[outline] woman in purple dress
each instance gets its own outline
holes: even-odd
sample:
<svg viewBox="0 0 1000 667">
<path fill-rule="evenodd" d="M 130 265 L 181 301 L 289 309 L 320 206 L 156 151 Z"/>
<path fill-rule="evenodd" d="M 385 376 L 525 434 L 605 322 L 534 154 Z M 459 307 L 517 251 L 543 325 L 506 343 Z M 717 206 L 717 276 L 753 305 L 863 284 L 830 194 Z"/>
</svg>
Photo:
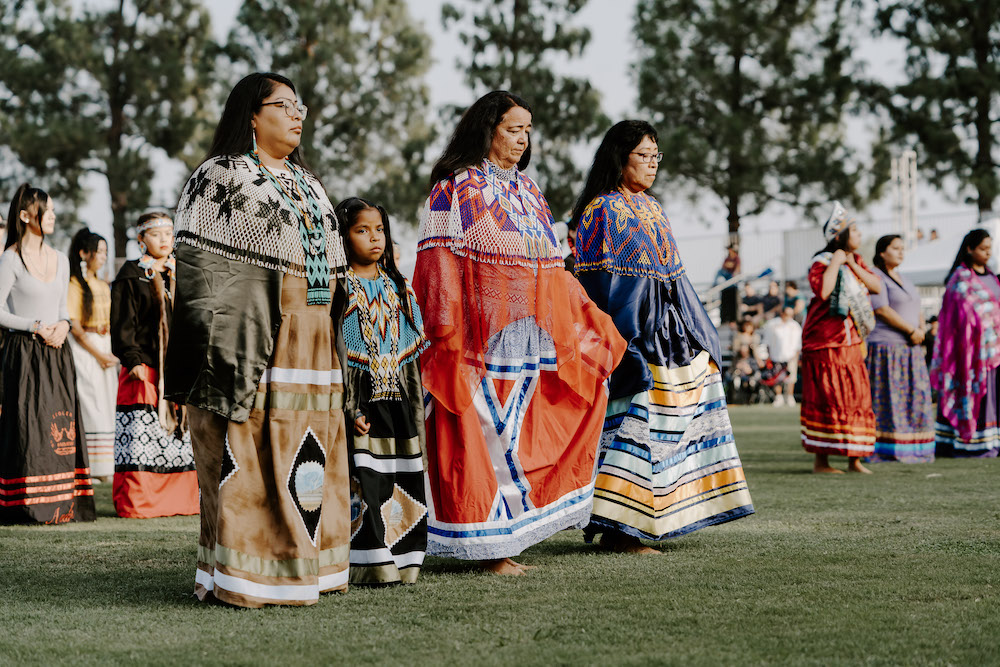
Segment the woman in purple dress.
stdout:
<svg viewBox="0 0 1000 667">
<path fill-rule="evenodd" d="M 876 424 L 875 452 L 869 461 L 899 461 L 908 463 L 931 462 L 934 457 L 933 410 L 928 372 L 922 344 L 925 332 L 918 289 L 897 270 L 903 260 L 905 247 L 899 234 L 880 237 L 875 248 L 873 273 L 882 281 L 884 287 L 881 293 L 869 296 L 876 318 L 876 325 L 867 339 L 868 351 L 866 361 L 870 378 L 872 401 Z"/>
</svg>

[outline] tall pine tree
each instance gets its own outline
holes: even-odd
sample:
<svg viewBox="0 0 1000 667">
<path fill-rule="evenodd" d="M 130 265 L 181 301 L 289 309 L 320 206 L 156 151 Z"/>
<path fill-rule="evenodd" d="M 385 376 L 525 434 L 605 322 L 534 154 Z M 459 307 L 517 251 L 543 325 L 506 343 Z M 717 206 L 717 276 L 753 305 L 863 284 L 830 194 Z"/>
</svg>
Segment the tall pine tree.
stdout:
<svg viewBox="0 0 1000 667">
<path fill-rule="evenodd" d="M 150 161 L 159 148 L 169 157 L 180 157 L 192 150 L 191 140 L 198 128 L 212 69 L 212 45 L 207 14 L 198 0 L 175 0 L 171 2 L 140 2 L 120 0 L 111 6 L 89 3 L 81 9 L 68 0 L 20 0 L 4 4 L 4 33 L 0 37 L 0 68 L 3 72 L 4 101 L 0 105 L 0 137 L 21 166 L 12 177 L 29 176 L 74 202 L 83 197 L 79 180 L 83 172 L 96 172 L 106 177 L 112 206 L 116 255 L 124 258 L 131 218 L 149 205 L 153 172 Z"/>
<path fill-rule="evenodd" d="M 891 2 L 882 0 L 876 14 L 877 30 L 904 40 L 906 49 L 905 82 L 888 90 L 884 100 L 893 122 L 893 134 L 898 141 L 916 141 L 919 166 L 935 185 L 942 187 L 950 177 L 957 178 L 961 190 L 976 193 L 968 201 L 977 205 L 982 220 L 989 217 L 1000 191 L 1000 179 L 997 172 L 1000 146 L 1000 0 L 902 0 Z"/>
<path fill-rule="evenodd" d="M 572 154 L 574 148 L 604 132 L 611 123 L 601 110 L 600 95 L 587 79 L 558 75 L 552 65 L 559 60 L 579 57 L 591 39 L 589 29 L 572 25 L 577 13 L 587 4 L 587 0 L 467 0 L 461 5 L 447 3 L 441 12 L 445 27 L 457 25 L 462 43 L 468 48 L 468 54 L 457 63 L 465 72 L 466 82 L 477 96 L 498 89 L 506 89 L 524 98 L 533 109 L 533 165 L 539 176 L 539 184 L 557 218 L 567 215 L 582 184 L 583 174 Z"/>
<path fill-rule="evenodd" d="M 863 173 L 856 150 L 846 142 L 845 118 L 856 96 L 848 28 L 853 7 L 845 0 L 713 0 L 639 0 L 634 27 L 640 49 L 637 69 L 640 106 L 650 113 L 660 135 L 660 147 L 664 154 L 661 170 L 719 198 L 727 210 L 729 233 L 736 240 L 742 217 L 761 214 L 769 205 L 779 202 L 809 210 L 834 198 L 860 205 L 866 198 L 862 191 Z M 881 181 L 874 179 L 869 185 L 874 190 Z"/>
<path fill-rule="evenodd" d="M 303 125 L 302 150 L 304 158 L 323 180 L 332 199 L 355 195 L 372 197 L 405 222 L 415 223 L 420 205 L 426 196 L 426 148 L 433 136 L 429 119 L 429 96 L 424 79 L 430 61 L 430 39 L 410 15 L 406 3 L 395 0 L 244 0 L 227 46 L 234 65 L 234 77 L 253 71 L 273 71 L 291 78 L 301 99 L 310 109 Z"/>
</svg>

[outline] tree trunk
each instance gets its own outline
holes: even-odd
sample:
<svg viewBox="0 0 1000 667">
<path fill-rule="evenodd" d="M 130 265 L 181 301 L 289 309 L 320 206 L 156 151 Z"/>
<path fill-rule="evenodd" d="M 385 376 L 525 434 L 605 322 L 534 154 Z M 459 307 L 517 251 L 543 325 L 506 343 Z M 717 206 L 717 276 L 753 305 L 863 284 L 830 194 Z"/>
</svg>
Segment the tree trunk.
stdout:
<svg viewBox="0 0 1000 667">
<path fill-rule="evenodd" d="M 977 149 L 973 169 L 973 180 L 977 189 L 977 200 L 980 222 L 992 218 L 992 204 L 997 195 L 998 184 L 992 158 L 993 141 L 991 114 L 992 91 L 984 88 L 979 91 L 975 101 L 975 124 L 977 136 Z M 977 70 L 984 80 L 991 76 L 990 53 L 994 47 L 990 38 L 990 29 L 995 19 L 989 15 L 991 2 L 978 2 L 978 20 L 974 21 L 973 34 L 973 45 Z"/>
<path fill-rule="evenodd" d="M 113 220 L 115 255 L 117 259 L 124 259 L 128 240 L 127 232 L 128 228 L 127 217 L 129 201 L 128 168 L 122 164 L 121 149 L 124 118 L 124 111 L 122 107 L 116 106 L 111 109 L 111 122 L 108 133 L 108 155 L 106 163 L 106 167 Z"/>
<path fill-rule="evenodd" d="M 729 143 L 729 158 L 727 167 L 726 202 L 728 209 L 728 229 L 731 241 L 738 243 L 738 236 L 740 224 L 739 204 L 742 197 L 740 185 L 742 174 L 742 134 Z M 742 41 L 738 36 L 732 46 L 732 68 L 730 74 L 730 97 L 729 104 L 731 112 L 734 116 L 741 114 L 742 94 L 742 76 L 741 67 L 743 54 Z"/>
<path fill-rule="evenodd" d="M 527 10 L 526 4 L 528 0 L 514 0 L 512 16 L 512 23 L 509 48 L 511 53 L 511 69 L 509 73 L 509 80 L 510 84 L 507 88 L 518 94 L 524 94 L 525 91 L 518 91 L 514 90 L 516 81 L 520 79 L 519 74 L 520 62 L 519 64 L 520 39 L 521 25 L 525 14 Z"/>
<path fill-rule="evenodd" d="M 122 139 L 125 124 L 123 78 L 119 61 L 123 47 L 122 42 L 125 37 L 124 0 L 120 0 L 112 34 L 113 55 L 109 66 L 108 77 L 108 88 L 110 123 L 106 134 L 108 150 L 105 167 L 105 172 L 107 176 L 112 210 L 115 253 L 116 260 L 125 260 L 128 237 L 127 232 L 128 189 L 125 181 L 128 177 L 121 163 Z"/>
</svg>

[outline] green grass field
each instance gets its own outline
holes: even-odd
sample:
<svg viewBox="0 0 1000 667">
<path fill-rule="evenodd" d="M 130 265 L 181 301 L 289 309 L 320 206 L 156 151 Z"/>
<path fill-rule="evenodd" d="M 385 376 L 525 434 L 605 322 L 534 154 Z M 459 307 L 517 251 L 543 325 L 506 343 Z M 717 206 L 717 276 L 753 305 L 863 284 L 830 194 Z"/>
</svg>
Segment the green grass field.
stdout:
<svg viewBox="0 0 1000 667">
<path fill-rule="evenodd" d="M 522 561 L 540 567 L 521 579 L 481 576 L 460 562 L 429 558 L 417 585 L 326 595 L 316 607 L 240 610 L 199 604 L 193 597 L 197 517 L 137 521 L 114 518 L 108 484 L 98 487 L 98 522 L 58 527 L 0 527 L 0 588 L 2 595 L 0 665 L 129 663 L 176 664 L 674 664 L 678 665 L 759 664 L 829 665 L 834 664 L 1000 664 L 1000 461 L 941 461 L 928 465 L 876 464 L 874 475 L 813 476 L 810 457 L 797 444 L 797 410 L 735 407 L 732 416 L 757 515 L 665 543 L 663 557 L 612 555 L 585 546 L 580 531 L 566 531 L 523 553 Z"/>
</svg>

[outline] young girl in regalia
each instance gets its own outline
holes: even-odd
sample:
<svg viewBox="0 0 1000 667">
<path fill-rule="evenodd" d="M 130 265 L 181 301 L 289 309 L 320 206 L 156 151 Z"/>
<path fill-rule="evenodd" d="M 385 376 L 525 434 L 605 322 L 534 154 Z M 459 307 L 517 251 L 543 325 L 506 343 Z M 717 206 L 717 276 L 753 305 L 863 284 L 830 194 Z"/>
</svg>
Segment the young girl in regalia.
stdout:
<svg viewBox="0 0 1000 667">
<path fill-rule="evenodd" d="M 71 336 L 67 337 L 74 359 L 92 478 L 101 482 L 111 482 L 114 470 L 115 408 L 118 385 L 117 376 L 118 359 L 111 353 L 110 318 L 111 291 L 109 284 L 97 275 L 107 261 L 107 243 L 103 237 L 84 227 L 75 234 L 70 246 L 69 285 L 67 307 L 71 322 Z"/>
<path fill-rule="evenodd" d="M 173 221 L 163 213 L 148 213 L 138 219 L 137 232 L 142 258 L 124 263 L 112 286 L 111 321 L 113 353 L 121 360 L 116 415 L 113 498 L 116 511 L 120 517 L 137 518 L 199 514 L 198 486 L 191 443 L 181 408 L 163 398 L 163 364 L 171 318 L 174 287 Z"/>
<path fill-rule="evenodd" d="M 337 205 L 336 212 L 348 260 L 348 298 L 343 327 L 347 363 L 345 367 L 345 405 L 351 456 L 351 527 L 350 582 L 356 584 L 415 583 L 426 550 L 427 530 L 421 447 L 424 439 L 424 410 L 418 356 L 427 344 L 415 295 L 394 261 L 389 221 L 385 209 L 363 199 L 351 197 Z"/>
</svg>

